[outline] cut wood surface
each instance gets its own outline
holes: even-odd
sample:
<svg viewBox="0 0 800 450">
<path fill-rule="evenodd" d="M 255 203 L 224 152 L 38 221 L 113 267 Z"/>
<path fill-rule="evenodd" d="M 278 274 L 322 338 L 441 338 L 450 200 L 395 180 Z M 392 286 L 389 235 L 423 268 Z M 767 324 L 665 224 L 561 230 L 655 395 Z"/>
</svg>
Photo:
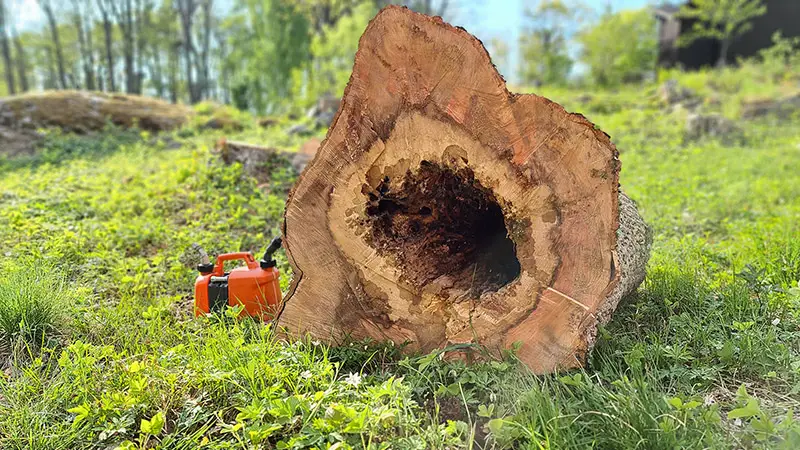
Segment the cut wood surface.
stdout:
<svg viewBox="0 0 800 450">
<path fill-rule="evenodd" d="M 645 227 L 632 203 L 618 191 L 618 154 L 609 137 L 584 118 L 540 96 L 510 94 L 481 43 L 464 30 L 404 8 L 389 6 L 379 13 L 362 36 L 349 83 L 329 133 L 287 200 L 283 242 L 295 275 L 278 323 L 294 334 L 308 333 L 335 343 L 345 337 L 412 341 L 412 347 L 427 351 L 457 343 L 476 342 L 498 351 L 519 344 L 518 357 L 537 373 L 582 365 L 593 343 L 598 324 L 607 321 L 620 298 L 637 287 L 643 278 L 648 248 Z"/>
</svg>

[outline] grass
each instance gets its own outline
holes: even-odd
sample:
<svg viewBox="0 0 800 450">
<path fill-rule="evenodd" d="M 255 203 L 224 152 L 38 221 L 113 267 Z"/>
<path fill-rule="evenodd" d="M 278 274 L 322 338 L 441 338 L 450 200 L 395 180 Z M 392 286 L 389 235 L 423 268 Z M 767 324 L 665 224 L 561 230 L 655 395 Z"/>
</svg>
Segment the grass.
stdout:
<svg viewBox="0 0 800 450">
<path fill-rule="evenodd" d="M 4 267 L 5 276 L 0 281 L 0 348 L 5 348 L 7 353 L 18 344 L 33 346 L 45 345 L 45 340 L 56 334 L 66 315 L 66 311 L 78 300 L 72 290 L 68 288 L 65 280 L 54 273 L 54 269 L 28 263 L 18 267 Z"/>
<path fill-rule="evenodd" d="M 544 93 L 585 114 L 611 136 L 621 151 L 623 188 L 635 199 L 654 232 L 653 254 L 644 286 L 619 307 L 612 322 L 602 330 L 586 370 L 537 377 L 527 372 L 510 354 L 500 360 L 478 356 L 472 365 L 439 354 L 409 355 L 384 342 L 354 342 L 331 348 L 310 339 L 284 341 L 268 324 L 234 320 L 235 310 L 217 318 L 195 319 L 191 316 L 191 291 L 195 274 L 186 262 L 186 251 L 195 241 L 210 251 L 261 250 L 278 230 L 284 199 L 286 172 L 276 173 L 272 186 L 262 190 L 236 166 L 224 167 L 210 149 L 223 132 L 199 129 L 207 105 L 201 106 L 197 123 L 167 136 L 110 130 L 98 136 L 50 135 L 41 154 L 24 161 L 5 161 L 0 168 L 0 253 L 4 276 L 0 284 L 0 306 L 0 314 L 3 337 L 15 340 L 0 360 L 0 449 L 136 448 L 396 448 L 654 448 L 799 448 L 800 432 L 794 413 L 800 405 L 800 182 L 800 119 L 743 121 L 744 141 L 730 144 L 711 139 L 684 143 L 682 114 L 665 112 L 655 101 L 655 85 L 612 92 L 553 91 Z M 262 130 L 248 116 L 228 111 L 247 126 L 228 136 L 292 149 L 300 142 L 282 133 L 290 121 Z M 725 72 L 722 82 L 712 74 L 687 74 L 686 82 L 700 92 L 714 92 L 718 83 L 750 85 L 751 70 Z M 744 97 L 735 94 L 716 108 L 732 115 Z M 289 271 L 285 259 L 278 260 L 283 274 Z M 35 314 L 40 318 L 20 320 L 20 314 Z M 781 84 L 763 92 L 782 92 Z"/>
</svg>

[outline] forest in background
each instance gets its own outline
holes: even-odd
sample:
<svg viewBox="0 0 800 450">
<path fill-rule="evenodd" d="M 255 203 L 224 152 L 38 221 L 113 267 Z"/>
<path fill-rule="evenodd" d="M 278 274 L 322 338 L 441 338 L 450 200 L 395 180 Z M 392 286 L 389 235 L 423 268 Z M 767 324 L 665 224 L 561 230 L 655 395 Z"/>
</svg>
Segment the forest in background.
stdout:
<svg viewBox="0 0 800 450">
<path fill-rule="evenodd" d="M 205 99 L 234 105 L 240 109 L 266 113 L 311 105 L 322 93 L 340 95 L 348 79 L 359 36 L 375 13 L 389 3 L 400 3 L 420 12 L 451 19 L 470 6 L 458 0 L 407 0 L 396 2 L 385 0 L 158 0 L 36 0 L 46 20 L 39 30 L 17 30 L 15 24 L 19 6 L 16 0 L 0 0 L 0 46 L 4 78 L 0 85 L 0 95 L 47 89 L 81 89 L 149 95 L 175 102 L 196 103 Z M 509 67 L 509 43 L 496 36 L 485 43 L 504 76 L 528 85 L 567 83 L 576 60 L 588 68 L 581 81 L 609 84 L 640 80 L 654 73 L 657 48 L 655 20 L 648 9 L 599 14 L 577 2 L 543 0 L 524 10 L 525 26 L 519 40 L 519 67 Z M 581 46 L 580 55 L 573 55 L 576 44 Z"/>
</svg>

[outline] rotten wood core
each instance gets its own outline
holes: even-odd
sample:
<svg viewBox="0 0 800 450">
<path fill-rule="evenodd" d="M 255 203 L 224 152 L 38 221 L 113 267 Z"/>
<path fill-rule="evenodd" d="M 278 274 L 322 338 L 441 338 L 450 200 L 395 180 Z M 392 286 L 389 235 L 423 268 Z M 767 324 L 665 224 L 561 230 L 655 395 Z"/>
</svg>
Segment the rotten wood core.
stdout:
<svg viewBox="0 0 800 450">
<path fill-rule="evenodd" d="M 367 198 L 365 224 L 368 228 L 367 241 L 380 253 L 395 259 L 405 281 L 419 290 L 443 277 L 448 277 L 461 298 L 474 298 L 487 291 L 496 291 L 519 276 L 520 265 L 516 257 L 513 241 L 509 238 L 502 209 L 492 191 L 482 186 L 469 167 L 447 167 L 423 160 L 416 172 L 407 171 L 396 188 L 392 188 L 392 180 L 387 176 L 367 181 L 378 186 L 363 185 Z"/>
<path fill-rule="evenodd" d="M 425 351 L 456 343 L 477 342 L 500 351 L 519 344 L 518 357 L 538 373 L 583 364 L 600 320 L 606 320 L 621 296 L 642 280 L 626 278 L 630 265 L 618 259 L 619 200 L 617 151 L 606 135 L 585 119 L 540 96 L 510 94 L 479 41 L 464 31 L 407 9 L 389 6 L 371 22 L 360 42 L 351 79 L 329 133 L 287 200 L 283 241 L 295 275 L 278 320 L 288 331 L 337 342 L 344 337 L 412 341 L 412 347 Z"/>
</svg>

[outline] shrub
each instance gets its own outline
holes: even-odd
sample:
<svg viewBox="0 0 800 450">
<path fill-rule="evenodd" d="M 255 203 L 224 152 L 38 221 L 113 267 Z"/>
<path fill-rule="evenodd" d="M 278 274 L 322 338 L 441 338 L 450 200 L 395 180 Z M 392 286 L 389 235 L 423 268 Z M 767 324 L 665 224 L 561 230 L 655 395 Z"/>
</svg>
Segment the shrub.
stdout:
<svg viewBox="0 0 800 450">
<path fill-rule="evenodd" d="M 624 11 L 613 14 L 609 13 L 599 22 L 580 33 L 578 39 L 582 46 L 582 59 L 588 65 L 590 77 L 594 82 L 604 86 L 615 86 L 625 82 L 641 81 L 654 72 L 657 54 L 657 43 L 656 24 L 651 12 L 647 9 Z"/>
<path fill-rule="evenodd" d="M 73 291 L 70 290 L 63 277 L 52 269 L 31 264 L 25 264 L 4 271 L 5 275 L 0 281 L 0 345 L 9 347 L 20 340 L 31 345 L 41 345 L 57 335 L 63 322 L 65 312 L 74 299 Z"/>
</svg>

